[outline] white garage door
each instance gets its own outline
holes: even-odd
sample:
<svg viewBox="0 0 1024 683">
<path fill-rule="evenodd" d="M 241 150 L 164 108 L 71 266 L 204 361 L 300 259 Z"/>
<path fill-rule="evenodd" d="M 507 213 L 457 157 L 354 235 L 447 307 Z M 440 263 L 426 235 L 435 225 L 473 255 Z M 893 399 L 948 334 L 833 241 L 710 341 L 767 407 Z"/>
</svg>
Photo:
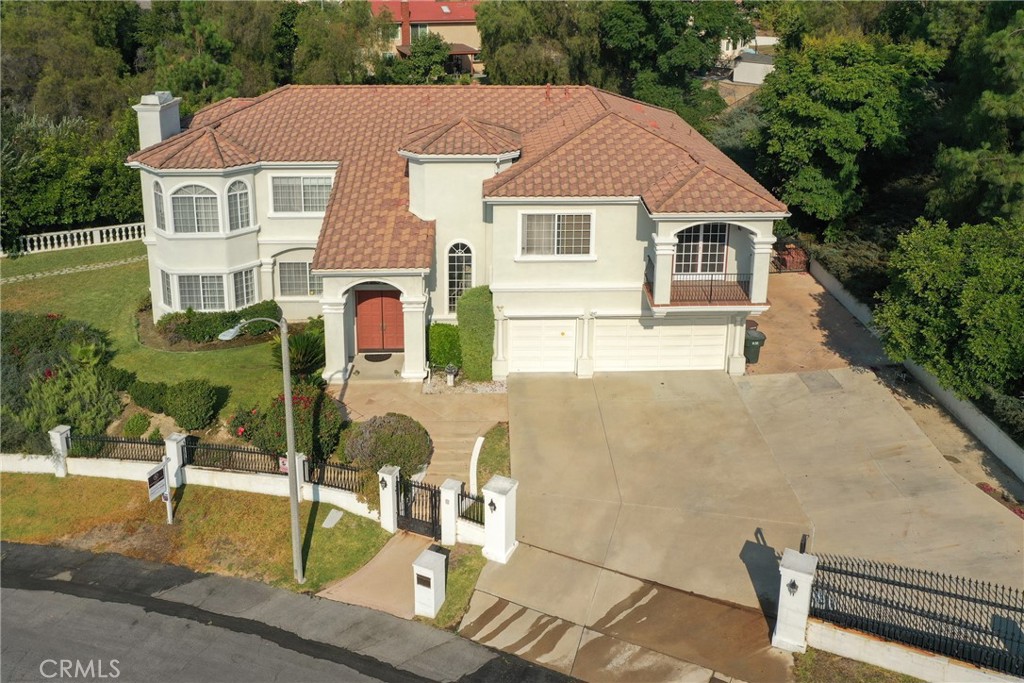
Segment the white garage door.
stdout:
<svg viewBox="0 0 1024 683">
<path fill-rule="evenodd" d="M 509 372 L 575 372 L 576 346 L 576 319 L 540 319 L 528 320 L 518 319 L 508 321 L 509 340 L 508 345 Z"/>
<path fill-rule="evenodd" d="M 622 319 L 595 320 L 594 354 L 595 370 L 602 371 L 725 369 L 727 332 L 728 326 L 717 318 L 692 318 L 685 321 L 677 321 Z"/>
</svg>

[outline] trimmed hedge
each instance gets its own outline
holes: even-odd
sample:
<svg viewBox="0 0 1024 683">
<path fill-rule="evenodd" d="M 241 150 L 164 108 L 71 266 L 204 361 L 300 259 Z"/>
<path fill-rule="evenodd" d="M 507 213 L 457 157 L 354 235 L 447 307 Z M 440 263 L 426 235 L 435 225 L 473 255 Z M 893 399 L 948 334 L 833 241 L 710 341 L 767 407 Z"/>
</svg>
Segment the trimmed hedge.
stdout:
<svg viewBox="0 0 1024 683">
<path fill-rule="evenodd" d="M 458 329 L 462 358 L 462 372 L 465 378 L 472 381 L 488 381 L 492 379 L 492 367 L 494 328 L 493 299 L 488 286 L 480 286 L 468 290 L 458 299 L 457 308 Z"/>
<path fill-rule="evenodd" d="M 128 392 L 133 402 L 139 406 L 154 413 L 164 413 L 166 396 L 169 388 L 167 384 L 162 382 L 157 382 L 153 383 L 137 380 L 128 387 Z"/>
<path fill-rule="evenodd" d="M 267 300 L 237 311 L 199 312 L 189 309 L 185 311 L 166 314 L 157 322 L 157 329 L 172 343 L 183 339 L 198 343 L 213 341 L 222 332 L 238 324 L 241 320 L 259 317 L 280 320 L 281 310 L 275 301 Z M 254 322 L 244 327 L 239 334 L 254 336 L 258 336 L 277 329 L 277 325 L 266 322 Z"/>
<path fill-rule="evenodd" d="M 462 355 L 459 330 L 458 326 L 442 323 L 432 323 L 428 329 L 428 359 L 431 364 L 438 367 L 444 367 L 450 365 L 462 367 Z"/>
<path fill-rule="evenodd" d="M 206 379 L 194 379 L 184 381 L 171 386 L 167 391 L 165 399 L 166 413 L 175 420 L 179 427 L 186 430 L 196 430 L 207 426 L 215 418 L 217 399 L 215 388 Z"/>
</svg>

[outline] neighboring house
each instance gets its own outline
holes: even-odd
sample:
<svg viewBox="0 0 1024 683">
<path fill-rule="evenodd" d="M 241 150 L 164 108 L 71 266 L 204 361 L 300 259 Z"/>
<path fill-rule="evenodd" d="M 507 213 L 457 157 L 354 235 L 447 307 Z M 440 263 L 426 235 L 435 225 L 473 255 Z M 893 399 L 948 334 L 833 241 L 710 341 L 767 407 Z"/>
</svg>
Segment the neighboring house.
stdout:
<svg viewBox="0 0 1024 683">
<path fill-rule="evenodd" d="M 487 284 L 493 293 L 496 324 L 493 369 L 496 378 L 522 372 L 566 372 L 585 377 L 601 371 L 705 369 L 744 373 L 743 345 L 747 318 L 765 312 L 774 222 L 789 215 L 785 206 L 674 113 L 587 86 L 286 86 L 252 99 L 226 99 L 196 113 L 187 132 L 179 130 L 178 101 L 165 92 L 145 96 L 137 106 L 142 149 L 127 161 L 141 171 L 154 319 L 174 310 L 231 310 L 273 297 L 291 320 L 323 314 L 327 345 L 326 380 L 340 383 L 354 354 L 385 351 L 404 353 L 402 377 L 413 381 L 426 375 L 425 329 L 430 322 L 456 322 L 456 301 L 467 288 Z"/>
<path fill-rule="evenodd" d="M 770 55 L 753 52 L 742 52 L 735 61 L 732 78 L 733 82 L 756 85 L 763 84 L 765 77 L 774 70 L 774 58 Z"/>
<path fill-rule="evenodd" d="M 399 29 L 394 40 L 393 49 L 400 57 L 409 57 L 413 39 L 428 32 L 436 33 L 450 45 L 450 72 L 479 75 L 483 73 L 483 65 L 479 60 L 481 40 L 476 25 L 475 9 L 478 0 L 456 0 L 448 1 L 426 0 L 371 0 L 372 14 L 379 15 L 385 8 L 389 11 Z"/>
<path fill-rule="evenodd" d="M 726 39 L 720 40 L 720 48 L 719 61 L 721 65 L 728 66 L 738 57 L 745 52 L 763 50 L 766 48 L 772 48 L 779 43 L 778 37 L 764 34 L 758 34 L 750 41 L 742 41 L 736 42 Z"/>
</svg>

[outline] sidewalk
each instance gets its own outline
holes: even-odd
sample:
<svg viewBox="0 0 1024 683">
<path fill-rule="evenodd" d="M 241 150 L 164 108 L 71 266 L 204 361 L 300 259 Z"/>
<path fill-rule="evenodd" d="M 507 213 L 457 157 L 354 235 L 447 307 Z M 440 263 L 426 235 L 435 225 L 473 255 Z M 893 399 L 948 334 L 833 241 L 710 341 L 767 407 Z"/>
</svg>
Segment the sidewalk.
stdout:
<svg viewBox="0 0 1024 683">
<path fill-rule="evenodd" d="M 453 634 L 368 609 L 299 594 L 240 579 L 197 573 L 181 567 L 145 562 L 113 554 L 96 554 L 46 546 L 5 543 L 0 544 L 0 584 L 4 589 L 48 591 L 105 601 L 138 605 L 144 609 L 204 622 L 217 620 L 240 632 L 260 633 L 285 648 L 298 637 L 305 649 L 337 648 L 358 655 L 370 664 L 383 663 L 396 671 L 395 679 L 443 681 L 564 681 L 558 674 L 478 645 Z"/>
</svg>

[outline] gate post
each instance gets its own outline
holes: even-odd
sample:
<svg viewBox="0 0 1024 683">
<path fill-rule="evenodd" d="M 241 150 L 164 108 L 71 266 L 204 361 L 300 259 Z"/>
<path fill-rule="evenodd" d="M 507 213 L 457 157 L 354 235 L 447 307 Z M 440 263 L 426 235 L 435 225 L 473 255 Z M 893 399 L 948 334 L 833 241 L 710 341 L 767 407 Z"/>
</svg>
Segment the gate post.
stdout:
<svg viewBox="0 0 1024 683">
<path fill-rule="evenodd" d="M 52 451 L 52 460 L 54 467 L 56 477 L 67 477 L 67 460 L 69 449 L 69 443 L 71 427 L 66 425 L 59 425 L 48 432 Z"/>
<path fill-rule="evenodd" d="M 378 482 L 380 490 L 380 517 L 381 527 L 390 533 L 395 533 L 397 528 L 400 467 L 388 465 L 378 471 L 379 478 Z"/>
<path fill-rule="evenodd" d="M 457 539 L 456 528 L 459 515 L 459 495 L 462 491 L 463 483 L 453 479 L 446 479 L 440 488 L 440 510 L 441 544 L 447 546 L 455 545 Z"/>
<path fill-rule="evenodd" d="M 184 474 L 182 470 L 186 462 L 186 455 L 185 450 L 187 443 L 188 435 L 181 433 L 172 433 L 165 440 L 165 444 L 166 454 L 170 461 L 168 469 L 169 484 L 172 488 L 176 488 L 184 484 Z"/>
<path fill-rule="evenodd" d="M 516 537 L 516 493 L 519 481 L 496 474 L 482 489 L 485 511 L 485 543 L 482 553 L 487 559 L 503 564 L 507 563 L 518 544 Z"/>
<path fill-rule="evenodd" d="M 806 651 L 806 629 L 810 606 L 812 584 L 818 559 L 815 555 L 803 554 L 786 547 L 780 566 L 780 588 L 777 619 L 772 638 L 772 646 L 786 651 L 802 653 Z"/>
</svg>

